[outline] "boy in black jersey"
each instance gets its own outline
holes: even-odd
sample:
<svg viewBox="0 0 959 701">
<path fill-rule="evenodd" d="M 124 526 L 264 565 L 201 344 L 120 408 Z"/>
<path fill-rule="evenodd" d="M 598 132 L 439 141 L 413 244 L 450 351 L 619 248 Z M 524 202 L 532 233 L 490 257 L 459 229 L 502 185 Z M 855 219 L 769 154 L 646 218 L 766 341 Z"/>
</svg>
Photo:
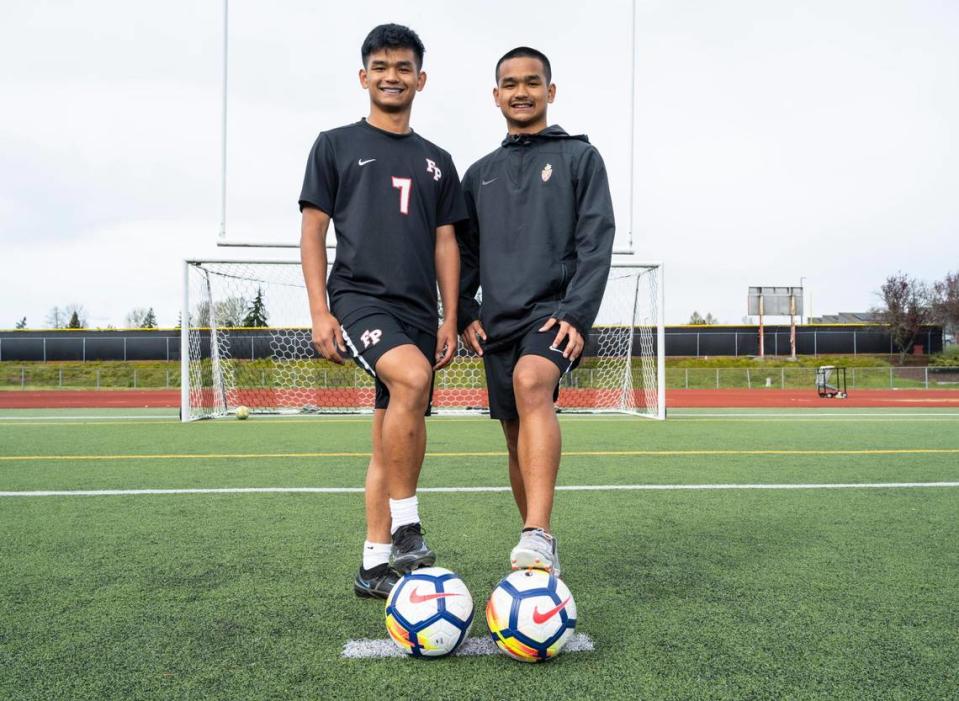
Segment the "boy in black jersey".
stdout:
<svg viewBox="0 0 959 701">
<path fill-rule="evenodd" d="M 426 75 L 421 69 L 424 49 L 419 37 L 407 27 L 390 24 L 374 28 L 363 43 L 360 84 L 370 94 L 369 118 L 319 134 L 310 154 L 299 203 L 302 214 L 301 257 L 312 317 L 314 345 L 324 358 L 340 364 L 347 353 L 376 380 L 376 396 L 372 435 L 373 451 L 366 478 L 367 535 L 362 565 L 353 585 L 357 595 L 385 598 L 401 573 L 433 564 L 436 556 L 423 539 L 415 490 L 425 451 L 425 417 L 429 412 L 434 371 L 448 365 L 455 351 L 459 257 L 453 224 L 466 216 L 458 175 L 449 154 L 409 129 L 412 100 L 425 85 Z M 331 219 L 335 226 L 337 254 L 328 278 L 325 236 Z M 443 303 L 444 319 L 438 328 L 437 282 Z"/>
<path fill-rule="evenodd" d="M 460 329 L 464 343 L 484 358 L 492 417 L 501 421 L 508 447 L 510 481 L 524 526 L 519 542 L 510 555 L 513 568 L 543 568 L 559 576 L 560 564 L 550 522 L 561 449 L 560 430 L 554 407 L 560 378 L 576 366 L 601 302 L 610 266 L 615 229 L 608 182 L 602 158 L 585 136 L 571 136 L 558 126 L 547 126 L 547 105 L 553 101 L 556 91 L 547 57 L 535 49 L 520 47 L 505 54 L 497 64 L 494 100 L 506 119 L 508 134 L 501 146 L 471 166 L 462 181 L 470 219 L 458 227 L 462 263 Z M 482 306 L 475 302 L 477 288 L 482 287 Z"/>
</svg>

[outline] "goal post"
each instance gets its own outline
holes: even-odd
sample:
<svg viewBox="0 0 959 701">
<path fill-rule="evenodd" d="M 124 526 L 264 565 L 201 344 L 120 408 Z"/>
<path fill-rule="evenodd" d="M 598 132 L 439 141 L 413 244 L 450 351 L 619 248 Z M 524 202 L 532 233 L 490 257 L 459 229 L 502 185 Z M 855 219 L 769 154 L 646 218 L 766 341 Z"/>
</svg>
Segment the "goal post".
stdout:
<svg viewBox="0 0 959 701">
<path fill-rule="evenodd" d="M 371 413 L 375 389 L 372 379 L 351 361 L 339 366 L 321 358 L 312 346 L 308 299 L 299 261 L 237 260 L 184 260 L 181 320 L 181 417 L 182 421 L 229 416 L 242 404 L 253 413 L 290 414 L 333 413 Z M 615 257 L 603 301 L 585 346 L 580 366 L 562 379 L 557 408 L 564 412 L 623 413 L 665 419 L 663 293 L 662 264 Z M 488 412 L 483 361 L 460 343 L 453 362 L 435 375 L 433 405 L 435 414 Z"/>
</svg>

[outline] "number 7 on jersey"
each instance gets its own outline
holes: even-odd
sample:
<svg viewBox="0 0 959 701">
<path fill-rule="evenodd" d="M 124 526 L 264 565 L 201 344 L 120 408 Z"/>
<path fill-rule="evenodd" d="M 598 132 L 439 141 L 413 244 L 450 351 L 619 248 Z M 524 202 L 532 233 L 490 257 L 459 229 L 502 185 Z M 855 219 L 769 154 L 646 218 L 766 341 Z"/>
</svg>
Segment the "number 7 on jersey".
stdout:
<svg viewBox="0 0 959 701">
<path fill-rule="evenodd" d="M 392 176 L 392 187 L 400 190 L 400 210 L 403 215 L 408 215 L 410 195 L 412 186 L 412 182 L 411 178 L 403 178 Z"/>
</svg>

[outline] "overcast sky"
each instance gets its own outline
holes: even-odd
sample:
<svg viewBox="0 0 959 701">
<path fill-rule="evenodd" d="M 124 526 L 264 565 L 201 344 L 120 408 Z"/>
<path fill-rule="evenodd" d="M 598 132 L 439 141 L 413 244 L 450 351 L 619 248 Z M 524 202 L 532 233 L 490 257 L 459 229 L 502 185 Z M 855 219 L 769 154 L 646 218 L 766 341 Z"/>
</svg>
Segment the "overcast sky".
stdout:
<svg viewBox="0 0 959 701">
<path fill-rule="evenodd" d="M 684 323 L 694 309 L 737 324 L 746 313 L 746 290 L 750 285 L 798 285 L 805 276 L 808 312 L 862 311 L 874 305 L 883 278 L 899 269 L 932 282 L 959 265 L 959 3 L 949 0 L 725 0 L 636 0 L 634 179 L 630 180 L 630 2 L 552 2 L 548 11 L 523 11 L 513 2 L 391 2 L 387 13 L 369 4 L 236 0 L 231 3 L 227 239 L 296 242 L 299 218 L 296 203 L 308 150 L 318 131 L 356 120 L 367 113 L 367 96 L 358 88 L 359 45 L 372 25 L 392 20 L 417 29 L 426 44 L 427 87 L 414 103 L 413 128 L 452 153 L 461 174 L 476 159 L 496 147 L 506 128 L 491 99 L 493 65 L 501 54 L 520 43 L 535 46 L 551 56 L 558 95 L 549 117 L 571 132 L 588 134 L 607 161 L 617 218 L 617 248 L 632 244 L 640 257 L 666 264 L 666 322 Z M 93 326 L 122 325 L 131 307 L 155 307 L 161 325 L 175 324 L 180 301 L 180 262 L 184 257 L 296 257 L 295 249 L 269 253 L 216 247 L 220 216 L 222 5 L 218 0 L 155 3 L 6 1 L 0 35 L 0 260 L 0 329 L 26 316 L 30 327 L 41 327 L 53 305 L 83 304 Z"/>
</svg>

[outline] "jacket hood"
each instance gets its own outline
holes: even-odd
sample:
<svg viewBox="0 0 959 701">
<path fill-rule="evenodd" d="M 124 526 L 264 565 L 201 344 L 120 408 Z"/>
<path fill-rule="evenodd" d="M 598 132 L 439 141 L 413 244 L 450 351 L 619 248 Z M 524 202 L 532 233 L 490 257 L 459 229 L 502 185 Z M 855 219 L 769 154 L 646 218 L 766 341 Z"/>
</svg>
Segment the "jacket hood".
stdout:
<svg viewBox="0 0 959 701">
<path fill-rule="evenodd" d="M 589 139 L 585 134 L 577 135 L 570 135 L 563 128 L 558 125 L 552 125 L 539 132 L 534 134 L 508 134 L 500 144 L 504 147 L 532 144 L 550 140 L 561 139 L 567 139 L 578 140 L 589 144 Z"/>
</svg>

